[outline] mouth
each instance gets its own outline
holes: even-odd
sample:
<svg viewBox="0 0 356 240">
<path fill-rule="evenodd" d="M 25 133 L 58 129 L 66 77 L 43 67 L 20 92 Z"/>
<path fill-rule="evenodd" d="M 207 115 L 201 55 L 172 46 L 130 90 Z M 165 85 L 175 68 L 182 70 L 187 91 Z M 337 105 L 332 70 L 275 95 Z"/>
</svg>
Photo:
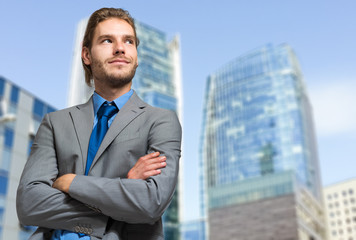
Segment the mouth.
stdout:
<svg viewBox="0 0 356 240">
<path fill-rule="evenodd" d="M 107 63 L 112 64 L 117 64 L 121 65 L 125 64 L 129 64 L 130 62 L 129 60 L 122 58 L 118 58 L 116 59 L 111 60 Z"/>
</svg>

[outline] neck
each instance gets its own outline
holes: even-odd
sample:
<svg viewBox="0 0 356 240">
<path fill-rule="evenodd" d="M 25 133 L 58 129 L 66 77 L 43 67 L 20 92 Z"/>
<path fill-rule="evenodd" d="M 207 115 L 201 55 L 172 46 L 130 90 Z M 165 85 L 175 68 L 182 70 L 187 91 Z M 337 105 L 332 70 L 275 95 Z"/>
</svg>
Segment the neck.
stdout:
<svg viewBox="0 0 356 240">
<path fill-rule="evenodd" d="M 116 99 L 121 96 L 130 91 L 131 87 L 131 82 L 128 84 L 122 87 L 118 88 L 113 88 L 105 86 L 102 86 L 100 83 L 96 82 L 95 83 L 95 91 L 102 97 L 108 101 L 112 101 Z"/>
</svg>

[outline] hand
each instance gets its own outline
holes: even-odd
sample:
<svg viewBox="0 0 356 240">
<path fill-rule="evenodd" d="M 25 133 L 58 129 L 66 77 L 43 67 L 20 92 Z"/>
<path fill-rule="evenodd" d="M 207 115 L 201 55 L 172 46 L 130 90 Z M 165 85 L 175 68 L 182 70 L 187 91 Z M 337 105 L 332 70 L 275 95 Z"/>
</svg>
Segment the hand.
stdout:
<svg viewBox="0 0 356 240">
<path fill-rule="evenodd" d="M 130 179 L 140 179 L 144 180 L 152 176 L 154 176 L 160 174 L 161 172 L 160 168 L 162 168 L 166 166 L 166 157 L 164 156 L 158 156 L 161 154 L 158 152 L 154 152 L 139 158 L 135 165 L 134 166 L 128 173 L 127 177 Z"/>
<path fill-rule="evenodd" d="M 52 187 L 57 189 L 63 192 L 68 193 L 69 193 L 69 188 L 72 182 L 76 175 L 74 174 L 66 174 L 56 179 L 52 186 Z"/>
</svg>

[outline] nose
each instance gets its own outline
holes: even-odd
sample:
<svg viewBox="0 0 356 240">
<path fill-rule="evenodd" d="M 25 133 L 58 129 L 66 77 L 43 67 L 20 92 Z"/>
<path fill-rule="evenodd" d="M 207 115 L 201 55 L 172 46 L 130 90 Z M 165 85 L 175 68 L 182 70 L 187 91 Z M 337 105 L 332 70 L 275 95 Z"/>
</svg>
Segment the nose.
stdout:
<svg viewBox="0 0 356 240">
<path fill-rule="evenodd" d="M 124 44 L 123 44 L 120 42 L 116 44 L 114 54 L 117 55 L 125 54 Z"/>
</svg>

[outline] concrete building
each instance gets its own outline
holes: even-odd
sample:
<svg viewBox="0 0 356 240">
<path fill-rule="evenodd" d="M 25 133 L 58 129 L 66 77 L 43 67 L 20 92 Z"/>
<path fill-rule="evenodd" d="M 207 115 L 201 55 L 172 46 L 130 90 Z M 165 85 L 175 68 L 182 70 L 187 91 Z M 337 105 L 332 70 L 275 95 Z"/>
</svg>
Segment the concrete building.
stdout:
<svg viewBox="0 0 356 240">
<path fill-rule="evenodd" d="M 344 181 L 330 185 L 324 188 L 324 200 L 326 212 L 327 226 L 327 232 L 329 240 L 356 240 L 356 179 L 350 179 L 345 181 Z"/>
<path fill-rule="evenodd" d="M 34 228 L 27 226 L 21 226 L 17 218 L 15 201 L 16 199 L 16 192 L 22 171 L 30 152 L 30 148 L 36 132 L 44 115 L 55 110 L 53 107 L 4 78 L 0 76 L 0 240 L 23 240 L 28 239 L 29 235 L 33 232 Z"/>
<path fill-rule="evenodd" d="M 311 107 L 302 75 L 297 59 L 293 51 L 287 44 L 276 46 L 268 45 L 250 52 L 230 62 L 208 77 L 206 86 L 201 143 L 201 160 L 200 165 L 202 170 L 201 183 L 201 214 L 207 221 L 207 239 L 218 240 L 228 239 L 251 240 L 267 239 L 282 240 L 320 240 L 324 239 L 324 219 L 321 201 L 320 173 L 313 124 Z"/>
<path fill-rule="evenodd" d="M 139 67 L 137 68 L 132 87 L 136 92 L 144 101 L 153 106 L 172 110 L 176 112 L 182 123 L 182 85 L 180 47 L 180 41 L 178 35 L 174 37 L 172 41 L 167 41 L 167 37 L 165 33 L 155 28 L 141 22 L 135 21 L 137 35 L 140 41 L 138 52 Z M 73 55 L 72 72 L 69 86 L 70 86 L 68 98 L 68 106 L 72 106 L 78 104 L 86 102 L 93 92 L 93 88 L 87 86 L 85 83 L 84 73 L 81 60 L 81 44 L 88 19 L 84 19 L 78 25 Z M 182 193 L 182 171 L 180 171 L 180 178 L 176 193 L 170 206 L 163 217 L 165 235 L 165 239 L 170 240 L 179 240 L 179 219 L 181 219 L 183 198 Z M 181 158 L 180 168 L 183 169 L 183 161 Z"/>
</svg>

